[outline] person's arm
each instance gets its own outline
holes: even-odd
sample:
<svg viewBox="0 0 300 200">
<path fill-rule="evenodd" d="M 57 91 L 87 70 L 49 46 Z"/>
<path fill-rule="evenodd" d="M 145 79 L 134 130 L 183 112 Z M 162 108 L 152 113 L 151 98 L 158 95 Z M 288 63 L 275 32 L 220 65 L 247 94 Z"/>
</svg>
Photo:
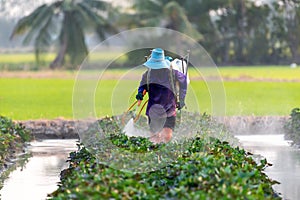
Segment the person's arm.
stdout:
<svg viewBox="0 0 300 200">
<path fill-rule="evenodd" d="M 138 90 L 138 94 L 136 95 L 136 99 L 139 100 L 143 100 L 143 97 L 145 93 L 144 90 L 148 91 L 147 90 L 147 70 L 142 76 L 142 78 L 140 82 L 140 84 Z"/>
</svg>

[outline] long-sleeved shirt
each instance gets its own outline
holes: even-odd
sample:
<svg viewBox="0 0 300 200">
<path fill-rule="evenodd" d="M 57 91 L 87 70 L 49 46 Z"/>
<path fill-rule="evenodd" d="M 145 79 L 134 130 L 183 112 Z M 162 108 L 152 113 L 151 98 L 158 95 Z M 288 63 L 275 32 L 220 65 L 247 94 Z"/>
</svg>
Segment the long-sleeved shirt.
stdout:
<svg viewBox="0 0 300 200">
<path fill-rule="evenodd" d="M 171 70 L 166 68 L 162 69 L 152 69 L 147 71 L 142 75 L 142 79 L 139 86 L 138 91 L 139 93 L 143 93 L 144 89 L 148 92 L 149 100 L 146 111 L 146 115 L 151 117 L 160 118 L 165 117 L 176 116 L 176 105 L 175 92 L 176 88 L 175 83 L 178 82 L 179 84 L 179 92 L 179 100 L 184 101 L 186 94 L 187 89 L 187 85 L 186 76 L 182 73 L 173 69 L 173 77 L 171 74 Z M 170 79 L 173 78 L 173 81 Z"/>
</svg>

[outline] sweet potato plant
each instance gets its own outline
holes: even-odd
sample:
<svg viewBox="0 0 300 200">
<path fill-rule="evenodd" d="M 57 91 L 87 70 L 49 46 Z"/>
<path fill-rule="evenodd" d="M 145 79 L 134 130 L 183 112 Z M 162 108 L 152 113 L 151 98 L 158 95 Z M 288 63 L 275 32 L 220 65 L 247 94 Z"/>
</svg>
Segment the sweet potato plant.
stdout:
<svg viewBox="0 0 300 200">
<path fill-rule="evenodd" d="M 189 126 L 193 128 L 196 133 L 189 137 L 176 140 L 167 144 L 154 145 L 147 138 L 137 137 L 127 137 L 119 127 L 117 118 L 107 118 L 100 120 L 88 130 L 92 132 L 103 131 L 104 136 L 100 134 L 97 141 L 96 137 L 92 138 L 95 143 L 88 148 L 78 143 L 78 151 L 70 153 L 69 160 L 69 168 L 61 172 L 61 181 L 57 190 L 48 196 L 52 199 L 281 199 L 271 187 L 279 182 L 270 179 L 263 171 L 269 164 L 265 159 L 256 162 L 252 154 L 225 140 L 233 137 L 209 116 L 205 115 L 190 114 L 187 120 L 190 120 Z M 144 170 L 128 170 L 120 168 L 103 161 L 101 157 L 107 156 L 104 148 L 98 152 L 93 149 L 98 145 L 100 149 L 108 144 L 109 140 L 114 146 L 116 151 L 123 152 L 122 156 L 115 158 L 121 161 L 125 158 L 130 160 L 135 158 L 129 156 L 134 152 L 138 154 L 153 154 L 158 157 L 157 161 L 161 164 L 159 168 Z M 171 150 L 170 154 L 175 155 L 172 160 L 162 156 L 166 150 Z M 148 167 L 154 164 L 150 160 L 139 167 Z M 98 126 L 102 129 L 94 128 Z"/>
</svg>

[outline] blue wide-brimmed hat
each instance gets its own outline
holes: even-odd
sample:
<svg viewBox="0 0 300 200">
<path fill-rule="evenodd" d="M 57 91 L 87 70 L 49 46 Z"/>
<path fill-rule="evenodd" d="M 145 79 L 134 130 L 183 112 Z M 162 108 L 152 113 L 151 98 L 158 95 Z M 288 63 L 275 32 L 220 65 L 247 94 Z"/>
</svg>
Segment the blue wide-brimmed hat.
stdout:
<svg viewBox="0 0 300 200">
<path fill-rule="evenodd" d="M 170 61 L 165 59 L 164 50 L 160 48 L 156 48 L 152 50 L 150 58 L 142 65 L 144 65 L 149 68 L 151 69 L 155 69 L 170 68 Z"/>
</svg>

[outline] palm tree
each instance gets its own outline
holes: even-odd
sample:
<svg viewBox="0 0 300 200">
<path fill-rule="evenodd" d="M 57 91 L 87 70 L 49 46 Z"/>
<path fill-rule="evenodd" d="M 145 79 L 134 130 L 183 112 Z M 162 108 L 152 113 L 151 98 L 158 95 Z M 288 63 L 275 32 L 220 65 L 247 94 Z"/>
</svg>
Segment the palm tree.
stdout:
<svg viewBox="0 0 300 200">
<path fill-rule="evenodd" d="M 107 13 L 109 6 L 106 2 L 94 0 L 62 0 L 49 4 L 45 4 L 34 10 L 31 14 L 20 19 L 14 29 L 11 35 L 11 39 L 17 35 L 26 33 L 23 44 L 28 44 L 34 40 L 34 44 L 36 59 L 39 64 L 40 60 L 40 56 L 45 52 L 48 51 L 49 47 L 56 43 L 58 46 L 57 54 L 54 60 L 50 65 L 52 69 L 61 67 L 66 63 L 70 63 L 74 67 L 81 63 L 88 53 L 88 49 L 85 40 L 85 31 L 89 31 L 92 27 L 102 41 L 104 40 L 107 33 L 117 32 L 116 30 L 105 16 Z"/>
</svg>

